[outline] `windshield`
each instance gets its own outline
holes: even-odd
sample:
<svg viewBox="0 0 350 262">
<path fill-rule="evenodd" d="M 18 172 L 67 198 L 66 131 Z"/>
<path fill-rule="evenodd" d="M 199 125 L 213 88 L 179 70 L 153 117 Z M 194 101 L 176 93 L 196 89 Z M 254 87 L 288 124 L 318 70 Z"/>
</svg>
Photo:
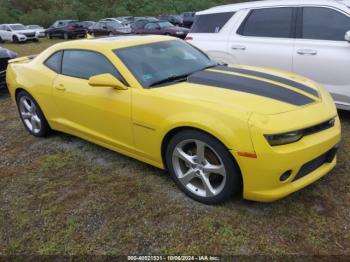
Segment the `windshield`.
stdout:
<svg viewBox="0 0 350 262">
<path fill-rule="evenodd" d="M 112 21 L 114 22 L 108 22 L 107 24 L 109 27 L 116 28 L 122 27 L 122 24 L 121 23 L 117 21 Z"/>
<path fill-rule="evenodd" d="M 136 46 L 114 50 L 115 54 L 121 59 L 142 85 L 143 87 L 148 88 L 157 83 L 163 80 L 180 76 L 188 75 L 195 72 L 200 71 L 208 67 L 214 66 L 215 64 L 209 57 L 197 49 L 181 40 L 173 40 Z"/>
<path fill-rule="evenodd" d="M 40 26 L 36 25 L 30 25 L 26 27 L 29 29 L 40 29 Z"/>
<path fill-rule="evenodd" d="M 26 29 L 23 25 L 19 24 L 15 24 L 17 25 L 10 25 L 10 28 L 13 30 L 26 30 Z"/>
<path fill-rule="evenodd" d="M 174 25 L 169 22 L 160 22 L 158 23 L 161 28 L 165 28 L 174 27 Z"/>
</svg>

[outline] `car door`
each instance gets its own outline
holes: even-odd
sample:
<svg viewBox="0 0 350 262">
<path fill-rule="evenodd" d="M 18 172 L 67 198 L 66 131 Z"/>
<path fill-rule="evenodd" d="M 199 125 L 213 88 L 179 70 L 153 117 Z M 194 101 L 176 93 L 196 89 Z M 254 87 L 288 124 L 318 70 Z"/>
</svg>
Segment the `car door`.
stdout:
<svg viewBox="0 0 350 262">
<path fill-rule="evenodd" d="M 148 23 L 144 26 L 143 33 L 150 34 L 161 34 L 161 29 L 158 23 Z"/>
<path fill-rule="evenodd" d="M 13 37 L 13 35 L 12 31 L 10 27 L 6 25 L 5 27 L 4 36 L 4 40 L 8 41 L 12 41 L 13 39 L 12 35 Z"/>
<path fill-rule="evenodd" d="M 280 7 L 276 8 L 265 8 L 249 10 L 244 10 L 239 14 L 242 18 L 240 23 L 234 29 L 234 33 L 230 39 L 227 47 L 233 63 L 279 68 L 287 70 L 292 70 L 292 62 L 294 38 L 294 15 L 295 9 L 291 7 Z"/>
<path fill-rule="evenodd" d="M 102 23 L 100 22 L 98 22 L 94 25 L 93 30 L 93 34 L 96 36 L 100 36 L 101 34 L 102 27 Z"/>
<path fill-rule="evenodd" d="M 53 95 L 56 105 L 58 113 L 58 121 L 61 126 L 69 132 L 110 145 L 119 147 L 124 150 L 130 150 L 133 144 L 133 135 L 131 121 L 131 90 L 119 90 L 109 87 L 94 87 L 89 85 L 88 80 L 91 76 L 100 74 L 109 73 L 116 77 L 127 85 L 125 81 L 111 62 L 103 55 L 94 51 L 80 50 L 65 50 L 62 59 L 62 63 L 61 74 L 58 75 L 53 84 Z"/>
<path fill-rule="evenodd" d="M 349 72 L 350 58 L 350 43 L 344 40 L 346 32 L 350 30 L 350 13 L 329 7 L 305 7 L 299 9 L 299 21 L 298 35 L 295 41 L 293 71 L 297 73 L 305 76 L 314 80 L 327 88 L 340 108 L 345 108 L 350 110 L 350 76 Z"/>
<path fill-rule="evenodd" d="M 101 36 L 105 36 L 109 34 L 108 31 L 108 26 L 107 24 L 109 23 L 104 22 L 100 24 L 102 25 L 101 26 L 99 30 L 99 35 Z"/>
<path fill-rule="evenodd" d="M 6 36 L 5 27 L 4 25 L 0 25 L 0 35 L 1 41 L 5 41 L 6 40 Z"/>
</svg>

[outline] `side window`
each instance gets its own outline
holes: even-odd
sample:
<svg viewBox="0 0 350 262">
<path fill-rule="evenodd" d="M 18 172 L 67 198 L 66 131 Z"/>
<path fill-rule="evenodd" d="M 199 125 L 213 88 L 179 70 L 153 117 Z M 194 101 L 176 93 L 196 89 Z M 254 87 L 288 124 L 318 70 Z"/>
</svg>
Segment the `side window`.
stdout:
<svg viewBox="0 0 350 262">
<path fill-rule="evenodd" d="M 154 23 L 150 23 L 146 24 L 144 28 L 148 30 L 151 30 L 159 28 L 158 24 Z"/>
<path fill-rule="evenodd" d="M 203 15 L 199 15 L 195 16 L 194 23 L 191 29 L 192 34 L 193 33 L 218 33 L 230 19 L 234 14 L 233 12 L 227 12 L 223 13 L 219 13 Z"/>
<path fill-rule="evenodd" d="M 290 38 L 291 34 L 293 19 L 293 8 L 283 7 L 279 8 L 273 8 L 261 9 L 253 10 L 248 16 L 239 29 L 237 33 L 246 36 L 263 37 L 286 38 Z"/>
<path fill-rule="evenodd" d="M 350 18 L 343 14 L 335 10 L 327 8 L 319 7 L 307 7 L 303 9 L 302 38 L 307 39 L 326 40 L 341 41 L 345 41 L 344 37 L 345 37 L 346 32 L 350 30 Z"/>
<path fill-rule="evenodd" d="M 59 74 L 61 72 L 62 56 L 63 52 L 61 51 L 59 51 L 49 57 L 44 63 L 46 66 L 55 72 Z"/>
<path fill-rule="evenodd" d="M 62 64 L 62 74 L 65 75 L 78 78 L 87 79 L 93 76 L 101 74 L 109 73 L 111 74 L 121 81 L 126 84 L 126 82 L 117 70 L 107 58 L 101 54 L 92 51 L 74 50 L 66 50 L 64 52 Z"/>
</svg>

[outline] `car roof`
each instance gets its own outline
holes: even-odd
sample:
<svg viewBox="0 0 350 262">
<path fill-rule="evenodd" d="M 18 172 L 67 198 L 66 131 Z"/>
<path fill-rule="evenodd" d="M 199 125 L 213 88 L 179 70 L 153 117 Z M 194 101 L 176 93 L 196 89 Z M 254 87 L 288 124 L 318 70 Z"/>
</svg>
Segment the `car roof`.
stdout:
<svg viewBox="0 0 350 262">
<path fill-rule="evenodd" d="M 238 11 L 244 9 L 259 8 L 263 7 L 286 6 L 297 6 L 312 5 L 323 6 L 321 5 L 328 6 L 335 6 L 344 7 L 343 1 L 329 0 L 266 0 L 264 1 L 257 1 L 240 3 L 224 5 L 213 7 L 203 11 L 198 12 L 195 14 L 199 15 L 215 13 L 232 12 Z"/>
<path fill-rule="evenodd" d="M 1 24 L 4 25 L 10 26 L 17 25 L 24 25 L 19 23 L 18 23 L 15 23 L 11 24 Z"/>
<path fill-rule="evenodd" d="M 144 35 L 129 35 L 125 36 L 106 37 L 87 39 L 70 41 L 59 43 L 51 47 L 55 50 L 68 49 L 87 49 L 99 51 L 97 50 L 101 49 L 117 49 L 134 46 L 159 42 L 172 40 L 176 40 L 175 38 L 168 36 Z"/>
</svg>

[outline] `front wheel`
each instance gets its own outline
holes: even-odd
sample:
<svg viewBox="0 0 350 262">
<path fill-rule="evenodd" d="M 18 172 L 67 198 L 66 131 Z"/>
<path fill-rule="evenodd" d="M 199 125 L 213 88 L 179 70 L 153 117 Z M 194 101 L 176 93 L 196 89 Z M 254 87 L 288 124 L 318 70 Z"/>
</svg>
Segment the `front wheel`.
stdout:
<svg viewBox="0 0 350 262">
<path fill-rule="evenodd" d="M 17 96 L 16 100 L 19 113 L 22 121 L 24 125 L 28 132 L 34 136 L 39 137 L 43 137 L 48 135 L 51 131 L 48 123 L 44 115 L 39 106 L 33 97 L 28 93 L 22 90 Z"/>
<path fill-rule="evenodd" d="M 179 133 L 173 137 L 170 141 L 166 151 L 166 164 L 172 178 L 181 190 L 190 197 L 200 202 L 207 204 L 217 204 L 225 201 L 241 190 L 242 185 L 240 171 L 237 164 L 228 150 L 222 143 L 213 137 L 205 133 L 195 130 L 188 130 Z"/>
<path fill-rule="evenodd" d="M 18 37 L 15 35 L 13 37 L 13 43 L 18 43 L 19 41 Z"/>
</svg>

